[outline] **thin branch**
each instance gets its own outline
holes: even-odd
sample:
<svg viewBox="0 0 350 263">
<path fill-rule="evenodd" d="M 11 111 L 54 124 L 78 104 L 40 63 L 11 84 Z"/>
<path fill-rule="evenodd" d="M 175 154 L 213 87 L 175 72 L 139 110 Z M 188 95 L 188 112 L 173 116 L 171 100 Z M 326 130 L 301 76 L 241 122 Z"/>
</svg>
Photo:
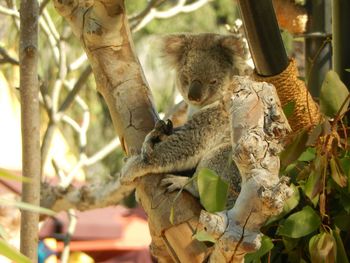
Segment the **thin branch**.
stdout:
<svg viewBox="0 0 350 263">
<path fill-rule="evenodd" d="M 138 14 L 130 16 L 129 18 L 129 22 L 131 23 L 135 21 L 141 20 L 142 19 L 149 13 L 152 8 L 154 8 L 161 3 L 165 2 L 165 0 L 150 0 L 146 7 L 140 12 Z"/>
<path fill-rule="evenodd" d="M 138 20 L 134 18 L 133 17 L 134 22 L 131 26 L 131 30 L 135 32 L 143 28 L 144 27 L 154 19 L 166 19 L 172 17 L 181 13 L 185 13 L 192 12 L 199 9 L 200 8 L 212 0 L 199 0 L 193 3 L 189 4 L 186 5 L 186 0 L 178 0 L 177 4 L 168 10 L 162 11 L 157 10 L 154 6 L 147 6 L 145 10 L 141 13 L 145 16 L 138 15 Z"/>
<path fill-rule="evenodd" d="M 40 163 L 41 159 L 40 154 L 40 109 L 39 104 L 38 61 L 38 1 L 21 1 L 20 27 L 21 27 L 19 43 L 20 71 L 21 115 L 22 147 L 22 170 L 23 176 L 30 178 L 31 183 L 22 183 L 22 201 L 37 206 L 40 202 L 40 186 L 41 168 Z M 37 250 L 38 230 L 39 214 L 32 211 L 27 211 L 21 210 L 21 217 L 20 250 L 25 255 L 33 262 L 38 262 Z"/>
<path fill-rule="evenodd" d="M 75 166 L 71 171 L 66 177 L 65 179 L 61 181 L 60 186 L 64 188 L 68 187 L 71 183 L 73 179 L 76 174 L 81 168 L 90 166 L 96 163 L 104 158 L 109 154 L 120 146 L 120 142 L 118 138 L 115 138 L 92 156 L 90 157 L 85 158 L 81 158 Z"/>
<path fill-rule="evenodd" d="M 79 69 L 87 60 L 87 58 L 86 53 L 84 53 L 74 61 L 68 66 L 69 70 L 73 71 Z"/>
<path fill-rule="evenodd" d="M 72 89 L 67 95 L 63 102 L 59 108 L 60 113 L 61 112 L 64 112 L 71 104 L 74 100 L 77 95 L 86 82 L 88 78 L 91 74 L 92 73 L 92 69 L 90 65 L 88 65 L 84 70 L 75 84 Z"/>
<path fill-rule="evenodd" d="M 19 18 L 19 11 L 14 9 L 7 8 L 3 6 L 0 6 L 0 13 L 2 14 L 9 15 L 14 17 Z"/>
<path fill-rule="evenodd" d="M 42 1 L 39 7 L 39 15 L 41 15 L 46 6 L 50 1 L 51 0 L 46 0 Z"/>
<path fill-rule="evenodd" d="M 2 47 L 0 47 L 0 56 L 1 56 L 0 60 L 0 64 L 3 64 L 8 63 L 14 65 L 19 65 L 19 61 L 16 59 L 10 56 L 6 50 Z"/>
<path fill-rule="evenodd" d="M 70 249 L 70 242 L 73 235 L 75 231 L 77 223 L 77 218 L 75 210 L 71 209 L 70 208 L 67 212 L 69 219 L 69 221 L 67 233 L 66 237 L 64 241 L 64 248 L 61 255 L 61 262 L 63 263 L 67 263 L 69 259 Z"/>
<path fill-rule="evenodd" d="M 56 28 L 55 24 L 54 23 L 51 18 L 51 17 L 46 9 L 45 9 L 42 14 L 42 16 L 47 25 L 47 26 L 50 31 L 50 32 L 57 42 L 60 38 L 60 35 Z"/>
</svg>

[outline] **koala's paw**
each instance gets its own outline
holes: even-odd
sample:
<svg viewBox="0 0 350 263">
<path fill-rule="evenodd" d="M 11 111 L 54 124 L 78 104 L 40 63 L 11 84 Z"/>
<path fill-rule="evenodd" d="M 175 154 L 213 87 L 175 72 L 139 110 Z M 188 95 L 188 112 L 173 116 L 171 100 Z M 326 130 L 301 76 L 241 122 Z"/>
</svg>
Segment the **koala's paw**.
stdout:
<svg viewBox="0 0 350 263">
<path fill-rule="evenodd" d="M 173 126 L 171 121 L 167 120 L 166 122 L 162 120 L 158 120 L 155 125 L 154 129 L 147 135 L 141 149 L 141 156 L 144 161 L 148 162 L 150 159 L 154 149 L 155 144 L 156 144 L 164 140 L 165 138 L 173 133 Z"/>
<path fill-rule="evenodd" d="M 168 192 L 172 192 L 176 190 L 180 190 L 180 189 L 185 187 L 188 183 L 190 178 L 184 176 L 170 175 L 166 175 L 161 181 L 161 186 L 166 187 Z"/>
</svg>

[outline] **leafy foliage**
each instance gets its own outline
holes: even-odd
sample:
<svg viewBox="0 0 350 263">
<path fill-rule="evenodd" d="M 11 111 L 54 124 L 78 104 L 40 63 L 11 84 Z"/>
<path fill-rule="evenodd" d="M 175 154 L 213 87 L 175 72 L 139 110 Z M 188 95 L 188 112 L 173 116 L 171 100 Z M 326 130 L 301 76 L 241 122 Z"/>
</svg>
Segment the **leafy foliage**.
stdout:
<svg viewBox="0 0 350 263">
<path fill-rule="evenodd" d="M 5 240 L 1 239 L 0 240 L 0 248 L 1 254 L 10 259 L 14 262 L 26 263 L 30 263 L 31 261 L 30 259 L 23 255 L 19 252 L 13 247 L 8 244 Z"/>
<path fill-rule="evenodd" d="M 258 251 L 252 255 L 259 256 L 257 262 L 316 262 L 348 262 L 350 243 L 347 237 L 350 229 L 350 185 L 349 181 L 350 171 L 350 157 L 347 119 L 343 118 L 348 110 L 349 100 L 348 91 L 335 72 L 329 71 L 322 86 L 322 94 L 320 100 L 321 108 L 324 114 L 332 119 L 325 118 L 324 122 L 317 126 L 311 131 L 302 131 L 293 135 L 291 141 L 281 156 L 281 162 L 282 166 L 281 173 L 290 177 L 293 185 L 295 194 L 286 202 L 283 213 L 277 217 L 270 218 L 263 228 L 263 233 L 274 241 L 274 247 L 269 250 L 269 257 L 261 255 Z"/>
</svg>

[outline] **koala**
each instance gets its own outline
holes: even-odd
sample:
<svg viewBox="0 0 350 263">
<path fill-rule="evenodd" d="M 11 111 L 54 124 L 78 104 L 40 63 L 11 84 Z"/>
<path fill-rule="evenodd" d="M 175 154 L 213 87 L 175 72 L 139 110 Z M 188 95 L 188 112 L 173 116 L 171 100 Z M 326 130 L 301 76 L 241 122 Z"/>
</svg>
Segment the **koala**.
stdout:
<svg viewBox="0 0 350 263">
<path fill-rule="evenodd" d="M 170 122 L 158 121 L 154 130 L 147 135 L 143 144 L 140 155 L 130 157 L 121 172 L 121 182 L 126 184 L 132 182 L 137 178 L 152 173 L 170 173 L 162 181 L 162 185 L 167 186 L 169 192 L 182 187 L 198 198 L 198 189 L 196 181 L 184 176 L 174 175 L 177 173 L 192 170 L 198 171 L 202 168 L 208 168 L 215 171 L 219 176 L 229 184 L 229 198 L 228 206 L 232 206 L 240 191 L 240 178 L 238 170 L 232 160 L 231 155 L 232 150 L 230 125 L 223 98 L 225 92 L 232 88 L 231 82 L 234 75 L 247 75 L 251 70 L 247 64 L 248 49 L 240 36 L 232 35 L 206 34 L 183 34 L 169 35 L 163 39 L 163 52 L 170 65 L 174 67 L 176 72 L 176 86 L 186 102 L 198 109 L 184 125 L 173 129 Z"/>
</svg>

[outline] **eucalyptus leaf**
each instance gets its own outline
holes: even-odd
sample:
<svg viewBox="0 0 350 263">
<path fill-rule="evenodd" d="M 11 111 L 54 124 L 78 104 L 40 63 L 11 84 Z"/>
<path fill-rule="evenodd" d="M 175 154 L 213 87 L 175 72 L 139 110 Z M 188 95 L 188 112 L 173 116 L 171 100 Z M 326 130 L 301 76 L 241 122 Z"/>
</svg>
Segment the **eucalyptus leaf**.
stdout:
<svg viewBox="0 0 350 263">
<path fill-rule="evenodd" d="M 27 177 L 21 176 L 16 175 L 9 171 L 5 169 L 1 168 L 0 169 L 0 178 L 14 181 L 25 182 L 30 182 L 31 180 L 31 179 Z"/>
<path fill-rule="evenodd" d="M 207 211 L 212 213 L 224 210 L 226 206 L 227 197 L 228 193 L 228 184 L 221 179 L 215 172 L 206 168 L 202 168 L 198 173 L 198 186 L 200 201 L 203 206 Z"/>
<path fill-rule="evenodd" d="M 294 238 L 299 238 L 308 235 L 314 231 L 320 226 L 321 222 L 319 215 L 309 206 L 305 206 L 302 210 L 291 215 L 279 225 L 277 232 L 280 235 L 289 237 Z"/>
<path fill-rule="evenodd" d="M 292 238 L 284 236 L 282 237 L 283 243 L 287 251 L 291 251 L 295 249 L 298 246 L 299 242 L 300 239 L 298 238 Z"/>
<path fill-rule="evenodd" d="M 303 189 L 305 194 L 312 202 L 314 206 L 316 206 L 318 202 L 319 195 L 322 190 L 322 177 L 320 173 L 316 171 L 312 170 L 307 180 Z"/>
<path fill-rule="evenodd" d="M 0 240 L 0 254 L 6 257 L 14 262 L 19 263 L 31 263 L 31 260 L 22 254 L 13 247 L 6 242 L 5 240 L 1 239 Z"/>
<path fill-rule="evenodd" d="M 310 147 L 305 150 L 307 151 L 305 151 L 299 156 L 298 161 L 307 162 L 314 160 L 316 156 L 316 149 L 312 147 Z"/>
<path fill-rule="evenodd" d="M 311 238 L 309 242 L 309 252 L 311 257 L 311 261 L 314 263 L 333 262 L 335 262 L 337 252 L 336 243 L 334 237 L 330 234 L 326 232 L 322 232 L 322 233 L 316 235 Z"/>
<path fill-rule="evenodd" d="M 172 224 L 174 224 L 174 206 L 172 205 L 170 209 L 169 222 Z"/>
<path fill-rule="evenodd" d="M 244 262 L 247 263 L 253 262 L 255 260 L 259 259 L 271 250 L 274 246 L 274 245 L 271 239 L 267 236 L 263 236 L 261 242 L 261 247 L 257 251 L 253 253 L 249 253 L 245 255 L 245 259 Z"/>
<path fill-rule="evenodd" d="M 199 241 L 204 242 L 208 242 L 215 243 L 216 241 L 210 234 L 205 231 L 200 231 L 198 232 L 192 237 L 198 240 Z"/>
<path fill-rule="evenodd" d="M 333 156 L 332 156 L 329 163 L 330 164 L 331 176 L 334 181 L 341 187 L 343 187 L 347 186 L 347 178 L 342 170 L 338 160 Z"/>
<path fill-rule="evenodd" d="M 19 209 L 25 210 L 42 214 L 45 214 L 50 216 L 54 216 L 56 213 L 53 211 L 49 209 L 33 205 L 24 202 L 12 200 L 10 199 L 0 198 L 0 205 L 5 206 L 13 206 L 18 208 Z"/>
<path fill-rule="evenodd" d="M 337 250 L 337 257 L 336 262 L 339 263 L 349 263 L 349 262 L 344 246 L 343 242 L 340 236 L 339 231 L 337 228 L 336 230 L 332 231 L 333 236 L 336 242 Z"/>
<path fill-rule="evenodd" d="M 335 117 L 338 112 L 343 104 L 348 95 L 349 91 L 345 85 L 340 79 L 337 73 L 331 70 L 327 72 L 320 91 L 320 108 L 322 112 L 326 115 L 330 117 Z M 349 99 L 345 105 L 342 109 L 341 114 L 345 112 L 349 104 Z"/>
<path fill-rule="evenodd" d="M 308 134 L 306 130 L 302 130 L 294 136 L 292 142 L 287 145 L 284 150 L 280 155 L 281 162 L 281 166 L 282 168 L 286 167 L 298 159 L 300 155 L 304 152 L 306 148 L 306 144 L 308 140 Z"/>
</svg>

